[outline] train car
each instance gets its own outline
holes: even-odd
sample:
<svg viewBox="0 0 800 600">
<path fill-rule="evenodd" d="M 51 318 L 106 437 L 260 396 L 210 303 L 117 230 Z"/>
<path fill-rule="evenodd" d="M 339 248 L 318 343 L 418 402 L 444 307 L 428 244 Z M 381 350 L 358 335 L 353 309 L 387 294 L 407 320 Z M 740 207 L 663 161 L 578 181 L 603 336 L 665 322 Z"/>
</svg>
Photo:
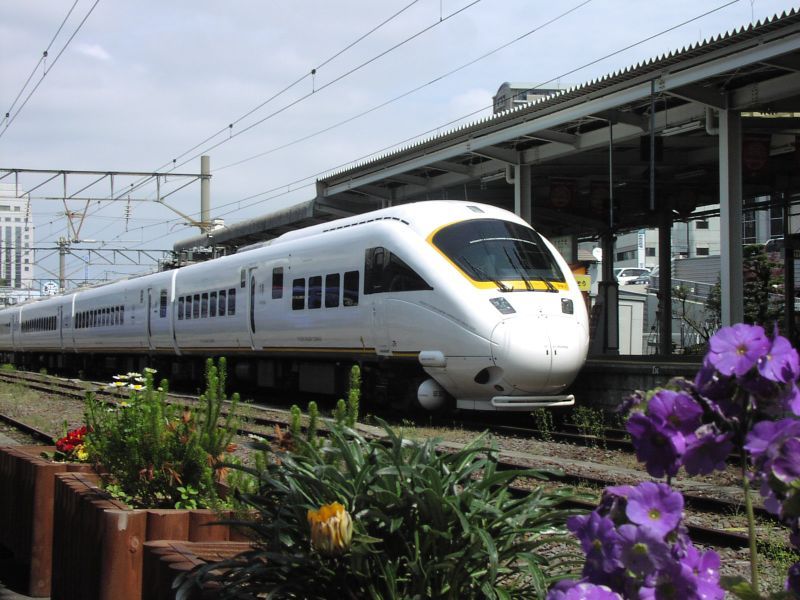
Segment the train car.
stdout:
<svg viewBox="0 0 800 600">
<path fill-rule="evenodd" d="M 171 373 L 196 372 L 204 356 L 229 356 L 237 376 L 262 386 L 325 393 L 336 393 L 354 361 L 361 364 L 369 397 L 437 409 L 447 406 L 478 410 L 522 410 L 573 403 L 573 397 L 563 393 L 584 363 L 588 346 L 588 318 L 582 297 L 567 264 L 549 242 L 517 216 L 496 207 L 459 201 L 433 201 L 397 206 L 296 231 L 225 257 L 177 269 L 122 281 L 0 311 L 0 352 L 18 360 L 32 356 L 96 363 L 99 356 L 110 366 L 166 364 Z"/>
</svg>

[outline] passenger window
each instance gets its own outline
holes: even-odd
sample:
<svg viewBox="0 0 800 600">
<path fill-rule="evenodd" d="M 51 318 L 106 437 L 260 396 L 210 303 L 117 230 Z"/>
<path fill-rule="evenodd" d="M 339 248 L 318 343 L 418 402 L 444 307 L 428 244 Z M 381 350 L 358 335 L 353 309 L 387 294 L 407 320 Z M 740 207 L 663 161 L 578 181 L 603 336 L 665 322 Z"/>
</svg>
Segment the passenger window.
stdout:
<svg viewBox="0 0 800 600">
<path fill-rule="evenodd" d="M 197 320 L 200 316 L 200 294 L 194 294 L 193 298 L 192 311 L 192 318 Z"/>
<path fill-rule="evenodd" d="M 219 308 L 218 312 L 219 316 L 225 316 L 226 312 L 226 291 L 222 289 L 219 293 L 219 304 L 218 308 Z"/>
<path fill-rule="evenodd" d="M 243 267 L 240 272 L 240 287 L 245 289 L 246 285 L 246 271 Z"/>
<path fill-rule="evenodd" d="M 325 307 L 327 308 L 339 306 L 340 284 L 340 276 L 337 272 L 336 274 L 330 274 L 326 276 L 325 285 Z"/>
<path fill-rule="evenodd" d="M 282 298 L 283 286 L 283 267 L 277 267 L 273 269 L 272 280 L 272 299 L 278 299 Z"/>
<path fill-rule="evenodd" d="M 365 257 L 365 284 L 364 293 L 369 294 L 387 292 L 398 292 L 428 290 L 434 289 L 425 280 L 396 255 L 381 247 L 367 249 Z"/>
<path fill-rule="evenodd" d="M 229 316 L 235 315 L 236 309 L 236 289 L 232 288 L 228 290 L 228 309 L 227 311 Z"/>
<path fill-rule="evenodd" d="M 210 317 L 215 317 L 217 313 L 217 292 L 215 291 L 210 293 L 209 306 L 209 313 Z"/>
<path fill-rule="evenodd" d="M 201 318 L 208 318 L 208 293 L 203 293 L 201 303 Z"/>
<path fill-rule="evenodd" d="M 353 306 L 357 306 L 359 301 L 359 271 L 349 271 L 344 274 L 343 306 L 348 307 Z"/>
<path fill-rule="evenodd" d="M 167 290 L 161 290 L 160 295 L 160 318 L 165 318 L 167 315 Z"/>
<path fill-rule="evenodd" d="M 292 293 L 292 310 L 303 310 L 305 303 L 305 279 L 303 278 L 293 280 Z"/>
<path fill-rule="evenodd" d="M 192 298 L 190 295 L 186 297 L 185 318 L 188 320 L 192 318 Z"/>
<path fill-rule="evenodd" d="M 320 276 L 309 277 L 308 292 L 308 309 L 316 309 L 321 307 L 322 289 L 322 277 Z"/>
<path fill-rule="evenodd" d="M 124 305 L 121 305 L 120 308 L 120 324 L 123 325 L 124 325 L 125 321 L 124 316 Z"/>
<path fill-rule="evenodd" d="M 179 297 L 178 302 L 178 320 L 183 320 L 184 316 L 184 297 Z"/>
</svg>

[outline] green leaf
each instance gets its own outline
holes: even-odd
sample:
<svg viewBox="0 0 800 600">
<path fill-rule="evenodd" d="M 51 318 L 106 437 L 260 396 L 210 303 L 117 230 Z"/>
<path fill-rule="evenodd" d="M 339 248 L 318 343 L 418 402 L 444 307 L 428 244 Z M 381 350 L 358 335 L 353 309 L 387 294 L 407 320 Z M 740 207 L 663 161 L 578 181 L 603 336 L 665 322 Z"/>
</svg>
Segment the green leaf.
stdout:
<svg viewBox="0 0 800 600">
<path fill-rule="evenodd" d="M 761 596 L 753 587 L 751 583 L 742 577 L 738 576 L 724 576 L 720 578 L 720 583 L 723 588 L 724 589 L 742 600 L 761 600 Z"/>
</svg>

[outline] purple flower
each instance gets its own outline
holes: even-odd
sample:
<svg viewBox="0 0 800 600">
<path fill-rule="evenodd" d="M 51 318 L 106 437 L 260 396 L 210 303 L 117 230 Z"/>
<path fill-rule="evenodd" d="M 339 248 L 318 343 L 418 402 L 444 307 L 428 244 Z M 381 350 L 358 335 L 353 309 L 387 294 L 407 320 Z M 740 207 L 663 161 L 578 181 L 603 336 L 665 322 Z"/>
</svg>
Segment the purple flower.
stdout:
<svg viewBox="0 0 800 600">
<path fill-rule="evenodd" d="M 631 434 L 634 447 L 639 461 L 644 462 L 648 473 L 654 477 L 659 478 L 665 475 L 674 476 L 680 468 L 680 460 L 685 448 L 685 441 L 683 435 L 667 424 L 650 418 L 641 413 L 633 413 L 626 424 L 627 431 Z"/>
<path fill-rule="evenodd" d="M 685 453 L 682 458 L 683 465 L 687 473 L 691 476 L 711 473 L 715 470 L 724 470 L 727 456 L 731 453 L 733 446 L 730 432 L 721 433 L 714 423 L 699 426 L 694 435 L 687 437 Z"/>
<path fill-rule="evenodd" d="M 661 390 L 653 396 L 648 405 L 646 415 L 652 419 L 670 425 L 677 431 L 685 435 L 694 431 L 700 424 L 702 416 L 702 409 L 689 395 L 668 390 Z"/>
<path fill-rule="evenodd" d="M 622 415 L 626 415 L 631 410 L 640 406 L 644 403 L 645 398 L 643 392 L 639 391 L 636 391 L 625 398 L 614 411 Z"/>
<path fill-rule="evenodd" d="M 622 596 L 604 585 L 598 585 L 584 581 L 564 580 L 553 586 L 546 596 L 546 600 L 622 600 Z"/>
<path fill-rule="evenodd" d="M 793 593 L 796 597 L 800 596 L 800 562 L 799 562 L 792 565 L 789 569 L 787 574 L 788 576 L 785 585 L 785 590 Z"/>
<path fill-rule="evenodd" d="M 777 454 L 780 443 L 786 439 L 800 436 L 800 420 L 788 418 L 777 421 L 761 421 L 755 424 L 752 429 L 747 435 L 744 448 L 749 452 L 754 465 L 758 469 L 763 468 L 765 462 L 774 458 Z"/>
<path fill-rule="evenodd" d="M 675 529 L 681 520 L 683 508 L 683 498 L 680 492 L 674 491 L 666 484 L 649 482 L 644 482 L 637 485 L 628 497 L 626 513 L 631 522 L 649 530 L 654 534 L 662 539 Z"/>
<path fill-rule="evenodd" d="M 727 377 L 722 377 L 710 361 L 708 356 L 706 356 L 702 366 L 695 377 L 694 384 L 696 390 L 700 395 L 712 400 L 717 401 L 730 398 L 731 394 L 732 380 Z"/>
<path fill-rule="evenodd" d="M 797 352 L 786 338 L 776 335 L 768 352 L 758 360 L 758 372 L 764 377 L 772 381 L 780 383 L 787 383 L 796 380 L 800 371 L 800 363 Z"/>
<path fill-rule="evenodd" d="M 567 522 L 568 529 L 576 535 L 587 558 L 586 563 L 585 575 L 590 575 L 599 571 L 609 573 L 623 566 L 619 560 L 621 551 L 620 538 L 611 519 L 600 515 L 595 511 L 586 516 L 570 517 Z"/>
<path fill-rule="evenodd" d="M 797 387 L 794 382 L 793 382 L 788 385 L 783 387 L 778 399 L 782 410 L 791 412 L 795 415 L 800 416 L 800 391 Z"/>
<path fill-rule="evenodd" d="M 650 529 L 629 524 L 620 526 L 618 531 L 622 541 L 622 548 L 621 559 L 626 568 L 635 575 L 642 578 L 652 574 L 657 570 L 670 565 L 670 555 L 669 548 L 662 538 Z"/>
<path fill-rule="evenodd" d="M 726 376 L 734 375 L 740 377 L 748 373 L 769 350 L 771 345 L 762 327 L 757 325 L 737 324 L 732 326 L 720 329 L 710 340 L 710 351 L 707 356 L 710 363 L 721 373 Z"/>
<path fill-rule="evenodd" d="M 784 484 L 789 485 L 800 478 L 800 439 L 793 437 L 784 441 L 779 448 L 777 455 L 772 463 L 772 474 Z"/>
<path fill-rule="evenodd" d="M 711 549 L 701 554 L 694 546 L 688 546 L 686 556 L 680 561 L 683 567 L 690 570 L 695 579 L 697 593 L 697 597 L 703 599 L 722 599 L 724 596 L 724 592 L 719 583 L 720 556 Z"/>
</svg>

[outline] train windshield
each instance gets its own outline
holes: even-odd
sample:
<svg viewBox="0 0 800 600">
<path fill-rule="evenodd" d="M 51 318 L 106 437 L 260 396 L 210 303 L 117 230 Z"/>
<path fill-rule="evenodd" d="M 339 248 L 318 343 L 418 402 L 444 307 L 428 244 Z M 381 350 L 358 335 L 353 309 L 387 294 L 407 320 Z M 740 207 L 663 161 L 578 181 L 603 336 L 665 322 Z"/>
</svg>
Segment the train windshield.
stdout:
<svg viewBox="0 0 800 600">
<path fill-rule="evenodd" d="M 529 282 L 536 281 L 545 282 L 550 289 L 549 282 L 565 282 L 564 277 L 550 250 L 546 247 L 540 235 L 530 228 L 513 222 L 491 219 L 479 219 L 460 222 L 443 228 L 433 236 L 433 244 L 473 280 L 483 282 L 496 282 L 501 289 L 505 289 L 504 281 L 524 281 L 528 289 L 533 289 Z"/>
</svg>

